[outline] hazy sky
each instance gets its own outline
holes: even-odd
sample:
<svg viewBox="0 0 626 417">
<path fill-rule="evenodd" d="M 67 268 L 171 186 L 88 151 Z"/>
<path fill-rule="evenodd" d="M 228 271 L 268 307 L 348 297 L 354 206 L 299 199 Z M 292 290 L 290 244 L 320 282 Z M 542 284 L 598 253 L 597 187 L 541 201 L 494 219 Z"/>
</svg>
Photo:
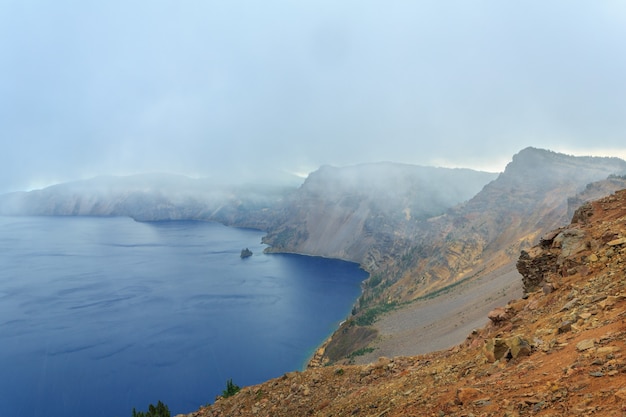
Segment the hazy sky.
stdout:
<svg viewBox="0 0 626 417">
<path fill-rule="evenodd" d="M 400 1 L 334 0 L 246 1 L 174 0 L 168 1 L 0 0 L 0 193 L 102 174 L 124 174 L 160 171 L 199 176 L 230 176 L 247 179 L 272 175 L 276 171 L 307 173 L 323 164 L 342 165 L 380 161 L 502 170 L 512 155 L 528 145 L 576 154 L 599 154 L 626 157 L 626 1 Z"/>
</svg>

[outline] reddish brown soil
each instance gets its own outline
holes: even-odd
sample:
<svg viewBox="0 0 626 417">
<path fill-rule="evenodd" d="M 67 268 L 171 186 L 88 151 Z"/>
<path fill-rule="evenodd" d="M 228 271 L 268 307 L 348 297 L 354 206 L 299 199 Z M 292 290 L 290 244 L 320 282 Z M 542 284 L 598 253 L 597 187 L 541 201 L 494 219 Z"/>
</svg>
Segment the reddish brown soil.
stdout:
<svg viewBox="0 0 626 417">
<path fill-rule="evenodd" d="M 306 416 L 373 416 L 377 417 L 428 416 L 626 416 L 626 239 L 620 244 L 619 239 L 626 236 L 626 190 L 592 204 L 583 222 L 569 226 L 584 231 L 581 249 L 565 257 L 561 256 L 552 273 L 545 276 L 548 285 L 506 305 L 504 317 L 469 335 L 462 344 L 447 350 L 410 357 L 382 358 L 368 365 L 333 366 L 291 373 L 256 386 L 246 387 L 233 397 L 218 400 L 212 405 L 188 415 L 196 417 L 221 416 L 270 416 L 283 417 Z M 504 357 L 494 362 L 489 361 L 485 346 L 496 338 L 508 338 L 517 334 L 532 345 L 528 356 Z M 560 247 L 554 245 L 543 250 L 560 253 Z"/>
</svg>

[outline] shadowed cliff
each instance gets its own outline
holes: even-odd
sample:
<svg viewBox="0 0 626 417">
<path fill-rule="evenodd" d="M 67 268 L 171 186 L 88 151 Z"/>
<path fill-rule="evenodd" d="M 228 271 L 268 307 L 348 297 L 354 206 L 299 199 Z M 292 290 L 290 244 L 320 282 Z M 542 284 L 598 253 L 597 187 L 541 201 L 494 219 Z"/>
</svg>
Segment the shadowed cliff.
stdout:
<svg viewBox="0 0 626 417">
<path fill-rule="evenodd" d="M 22 215 L 101 216 L 126 216 L 142 221 L 183 220 L 212 220 L 228 225 L 265 229 L 273 214 L 273 210 L 281 204 L 285 197 L 296 189 L 296 185 L 245 185 L 229 186 L 218 184 L 206 179 L 194 179 L 178 175 L 164 174 L 145 174 L 124 177 L 104 176 L 87 180 L 65 183 L 34 191 L 12 193 L 0 196 L 0 215 Z"/>
<path fill-rule="evenodd" d="M 486 184 L 495 178 L 497 174 L 469 170 L 426 167 L 387 163 L 379 163 L 340 168 L 326 166 L 311 174 L 297 192 L 288 199 L 286 205 L 270 227 L 264 241 L 271 246 L 269 250 L 279 252 L 294 252 L 355 261 L 372 270 L 385 263 L 389 257 L 413 240 L 413 236 L 424 220 L 442 214 L 448 209 L 471 198 Z"/>
</svg>

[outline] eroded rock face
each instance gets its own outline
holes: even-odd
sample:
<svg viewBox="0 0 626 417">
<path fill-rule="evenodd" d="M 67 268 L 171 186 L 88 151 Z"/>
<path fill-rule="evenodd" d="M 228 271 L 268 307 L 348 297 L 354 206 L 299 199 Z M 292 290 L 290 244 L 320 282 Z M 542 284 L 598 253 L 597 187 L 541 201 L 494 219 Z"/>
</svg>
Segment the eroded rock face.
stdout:
<svg viewBox="0 0 626 417">
<path fill-rule="evenodd" d="M 574 255 L 583 251 L 587 248 L 584 231 L 577 228 L 568 228 L 559 233 L 554 239 L 552 246 L 554 248 L 560 248 L 561 250 L 560 256 L 565 258 Z"/>
<path fill-rule="evenodd" d="M 494 179 L 497 175 L 478 171 L 423 167 L 389 163 L 378 163 L 339 168 L 326 166 L 312 173 L 287 203 L 264 239 L 264 243 L 271 245 L 270 251 L 284 251 L 339 258 L 357 262 L 371 270 L 391 261 L 393 257 L 399 256 L 409 248 L 419 231 L 425 227 L 425 220 L 442 214 L 452 207 L 474 196 L 485 184 Z"/>
<path fill-rule="evenodd" d="M 564 275 L 569 273 L 574 263 L 569 260 L 575 256 L 586 251 L 591 247 L 591 243 L 588 239 L 586 233 L 573 224 L 567 228 L 562 228 L 548 234 L 540 239 L 540 244 L 526 251 L 522 250 L 516 266 L 523 278 L 524 291 L 528 293 L 541 288 L 548 294 L 554 289 L 552 283 L 546 282 L 546 275 L 560 270 L 564 270 Z M 589 208 L 585 207 L 583 217 L 588 217 L 587 212 Z"/>
<path fill-rule="evenodd" d="M 527 251 L 522 250 L 516 265 L 517 269 L 522 276 L 524 290 L 526 293 L 534 291 L 543 286 L 546 274 L 556 271 L 557 267 L 556 262 L 558 256 L 549 249 L 544 251 L 535 247 Z"/>
<path fill-rule="evenodd" d="M 582 224 L 586 223 L 591 216 L 593 211 L 591 203 L 587 202 L 587 203 L 581 205 L 574 213 L 572 217 L 572 223 L 582 223 Z"/>
<path fill-rule="evenodd" d="M 540 244 L 522 252 L 516 264 L 518 270 L 522 276 L 524 290 L 527 294 L 542 288 L 546 294 L 552 292 L 556 283 L 550 282 L 555 278 L 562 278 L 579 273 L 585 275 L 589 274 L 591 267 L 598 263 L 605 263 L 623 249 L 626 245 L 626 237 L 617 232 L 617 227 L 610 227 L 612 219 L 622 214 L 623 210 L 616 210 L 617 214 L 607 215 L 607 207 L 618 204 L 626 197 L 626 191 L 621 190 L 603 200 L 582 205 L 575 213 L 571 224 L 567 227 L 558 229 L 546 235 L 540 239 Z M 600 220 L 605 223 L 605 228 L 599 231 L 594 229 L 592 233 L 588 230 L 591 222 Z M 578 299 L 574 298 L 569 304 L 573 303 Z M 569 309 L 567 305 L 563 309 Z"/>
<path fill-rule="evenodd" d="M 485 265 L 515 263 L 521 250 L 527 250 L 534 243 L 537 237 L 569 222 L 571 218 L 570 208 L 576 203 L 582 204 L 590 198 L 598 198 L 626 186 L 626 180 L 620 178 L 606 179 L 611 172 L 619 172 L 624 169 L 624 163 L 616 160 L 574 157 L 536 149 L 529 148 L 520 152 L 497 179 L 489 183 L 472 199 L 450 210 L 443 216 L 431 219 L 427 222 L 428 230 L 419 229 L 411 235 L 415 242 L 411 248 L 395 257 L 396 263 L 404 272 L 380 295 L 380 299 L 406 301 L 413 299 L 442 285 L 448 285 L 460 279 L 482 273 Z M 536 276 L 527 283 L 533 291 L 542 280 L 543 264 L 551 264 L 551 259 L 536 258 L 530 253 L 532 261 L 527 267 L 536 270 Z M 569 232 L 558 237 L 557 242 L 573 251 L 579 250 L 576 232 L 570 237 Z M 553 236 L 546 236 L 545 244 L 549 247 L 564 229 L 559 229 Z M 568 265 L 564 267 L 571 270 L 575 265 Z"/>
</svg>

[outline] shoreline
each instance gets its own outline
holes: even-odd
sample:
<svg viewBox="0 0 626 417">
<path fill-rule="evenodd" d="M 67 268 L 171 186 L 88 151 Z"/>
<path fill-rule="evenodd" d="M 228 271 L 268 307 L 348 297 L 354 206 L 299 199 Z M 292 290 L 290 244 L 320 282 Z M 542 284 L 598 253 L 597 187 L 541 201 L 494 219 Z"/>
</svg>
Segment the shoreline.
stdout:
<svg viewBox="0 0 626 417">
<path fill-rule="evenodd" d="M 333 337 L 351 317 L 349 313 L 330 334 L 330 335 L 323 340 L 322 343 L 313 348 L 311 353 L 301 366 L 300 371 L 312 368 L 324 366 L 324 354 L 327 347 L 333 339 Z M 343 259 L 338 257 L 334 257 L 319 255 L 300 253 L 300 252 L 275 249 L 271 245 L 264 243 L 262 238 L 262 243 L 268 245 L 263 251 L 264 254 L 272 255 L 273 254 L 283 254 L 304 256 L 335 260 L 356 264 L 362 270 L 367 273 L 367 277 L 361 281 L 361 291 L 357 298 L 352 302 L 351 307 L 354 307 L 356 302 L 357 302 L 363 293 L 363 289 L 362 284 L 371 277 L 371 272 L 361 263 L 357 261 Z"/>
<path fill-rule="evenodd" d="M 486 315 L 493 309 L 507 304 L 510 300 L 521 298 L 523 293 L 521 276 L 517 271 L 513 261 L 495 270 L 480 276 L 460 286 L 454 291 L 440 294 L 430 299 L 415 301 L 383 314 L 370 326 L 378 333 L 377 338 L 366 346 L 372 351 L 351 358 L 353 364 L 363 364 L 374 363 L 381 357 L 414 356 L 447 349 L 460 344 L 476 329 L 484 327 L 489 321 Z M 326 349 L 345 322 L 345 321 L 313 352 L 304 369 L 324 367 L 328 362 L 325 356 Z M 344 358 L 333 363 L 339 364 L 350 359 Z"/>
</svg>

